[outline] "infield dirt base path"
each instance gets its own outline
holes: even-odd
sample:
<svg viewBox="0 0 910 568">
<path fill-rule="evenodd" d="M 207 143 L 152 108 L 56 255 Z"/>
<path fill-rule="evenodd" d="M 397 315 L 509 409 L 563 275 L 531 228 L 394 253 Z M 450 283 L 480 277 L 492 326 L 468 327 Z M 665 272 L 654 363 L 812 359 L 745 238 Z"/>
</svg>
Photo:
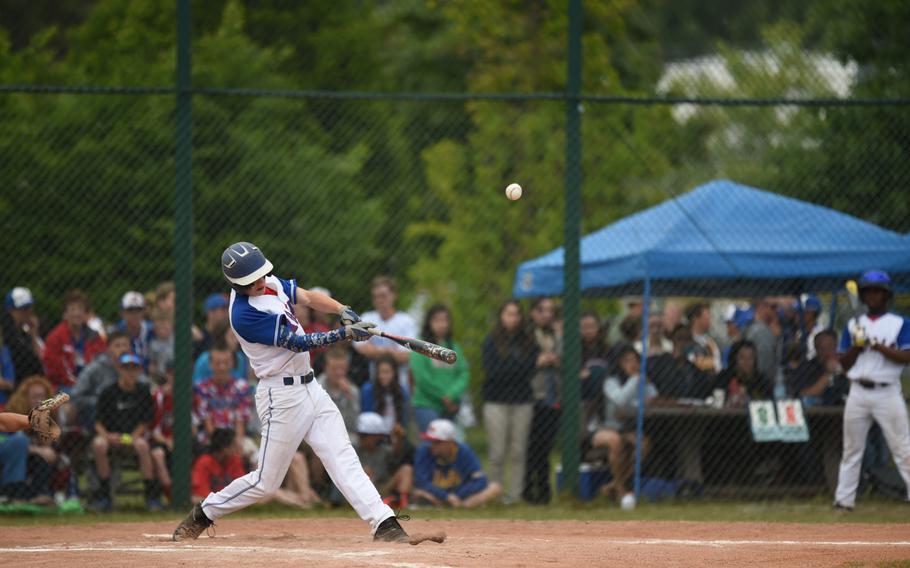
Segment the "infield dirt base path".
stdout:
<svg viewBox="0 0 910 568">
<path fill-rule="evenodd" d="M 445 531 L 449 539 L 443 544 L 427 542 L 417 546 L 371 542 L 365 523 L 345 519 L 259 520 L 235 519 L 218 522 L 216 538 L 203 537 L 191 543 L 173 543 L 168 540 L 175 523 L 136 523 L 59 526 L 4 527 L 0 558 L 3 565 L 52 566 L 130 567 L 151 566 L 254 567 L 299 566 L 304 565 L 420 568 L 490 566 L 672 566 L 843 566 L 849 563 L 877 565 L 881 561 L 910 559 L 910 524 L 766 524 L 742 523 L 525 521 L 492 520 L 412 521 L 404 525 L 410 533 Z"/>
</svg>

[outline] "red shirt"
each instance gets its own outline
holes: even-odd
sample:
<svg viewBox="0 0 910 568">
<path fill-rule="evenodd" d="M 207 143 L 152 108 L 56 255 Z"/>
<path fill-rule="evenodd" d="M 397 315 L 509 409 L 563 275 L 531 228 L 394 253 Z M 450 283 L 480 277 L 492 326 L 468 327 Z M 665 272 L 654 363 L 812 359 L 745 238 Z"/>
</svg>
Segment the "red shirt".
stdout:
<svg viewBox="0 0 910 568">
<path fill-rule="evenodd" d="M 192 470 L 192 495 L 196 497 L 205 498 L 211 493 L 220 491 L 233 480 L 246 474 L 241 456 L 235 455 L 229 455 L 224 463 L 219 462 L 216 458 L 209 454 L 204 454 L 195 461 Z"/>
<path fill-rule="evenodd" d="M 155 404 L 155 416 L 151 425 L 152 430 L 157 432 L 166 438 L 172 438 L 173 434 L 173 391 L 165 393 L 161 388 L 154 390 L 153 397 Z"/>
<path fill-rule="evenodd" d="M 82 344 L 78 345 L 72 335 L 68 324 L 64 320 L 54 328 L 47 336 L 43 360 L 48 379 L 57 386 L 71 386 L 75 385 L 80 371 L 91 362 L 94 357 L 106 350 L 106 344 L 103 338 L 86 326 L 84 328 Z"/>
</svg>

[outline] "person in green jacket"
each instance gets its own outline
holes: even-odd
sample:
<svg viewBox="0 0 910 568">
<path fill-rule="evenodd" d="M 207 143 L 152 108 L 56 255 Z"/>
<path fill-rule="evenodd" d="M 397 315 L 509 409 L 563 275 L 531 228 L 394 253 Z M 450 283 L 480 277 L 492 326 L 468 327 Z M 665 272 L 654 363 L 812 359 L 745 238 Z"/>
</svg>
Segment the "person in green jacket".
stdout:
<svg viewBox="0 0 910 568">
<path fill-rule="evenodd" d="M 439 418 L 445 418 L 455 422 L 461 403 L 469 382 L 469 368 L 459 344 L 452 340 L 452 329 L 451 312 L 445 304 L 435 304 L 427 311 L 421 335 L 423 339 L 454 350 L 458 356 L 455 364 L 449 364 L 412 353 L 410 363 L 414 386 L 414 392 L 412 403 L 416 423 L 421 433 L 425 432 L 430 423 Z"/>
</svg>

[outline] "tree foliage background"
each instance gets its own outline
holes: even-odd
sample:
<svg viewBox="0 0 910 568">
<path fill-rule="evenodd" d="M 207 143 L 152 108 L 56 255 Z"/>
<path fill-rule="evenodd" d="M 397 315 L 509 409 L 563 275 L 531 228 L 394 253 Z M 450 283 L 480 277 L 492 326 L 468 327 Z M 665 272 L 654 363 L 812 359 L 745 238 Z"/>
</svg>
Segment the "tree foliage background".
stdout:
<svg viewBox="0 0 910 568">
<path fill-rule="evenodd" d="M 565 107 L 563 100 L 393 96 L 397 93 L 551 93 L 565 90 L 567 3 L 555 0 L 377 1 L 196 0 L 193 4 L 193 84 L 200 89 L 244 88 L 274 90 L 276 97 L 208 92 L 194 96 L 195 286 L 197 300 L 224 287 L 216 260 L 226 244 L 241 238 L 259 243 L 281 272 L 309 286 L 321 285 L 361 309 L 369 305 L 368 281 L 377 274 L 392 274 L 400 281 L 406 305 L 418 296 L 452 303 L 460 336 L 471 359 L 510 291 L 516 263 L 561 245 Z M 583 88 L 587 95 L 623 97 L 675 96 L 765 101 L 760 104 L 694 106 L 587 100 L 583 108 L 584 228 L 586 232 L 720 176 L 842 210 L 900 232 L 910 231 L 906 190 L 910 176 L 910 106 L 766 104 L 769 99 L 905 99 L 910 91 L 910 4 L 905 2 L 757 0 L 733 3 L 714 0 L 584 1 Z M 0 97 L 0 215 L 8 236 L 0 244 L 6 266 L 0 284 L 31 286 L 45 319 L 56 320 L 63 291 L 76 286 L 90 291 L 100 315 L 113 319 L 124 290 L 145 290 L 171 277 L 174 97 L 169 92 L 49 94 L 7 90 Z M 120 0 L 11 1 L 0 13 L 0 84 L 165 88 L 174 84 L 175 3 Z M 527 193 L 518 204 L 506 201 L 501 191 L 512 180 L 522 183 Z M 386 94 L 373 96 L 289 95 L 301 91 Z"/>
</svg>

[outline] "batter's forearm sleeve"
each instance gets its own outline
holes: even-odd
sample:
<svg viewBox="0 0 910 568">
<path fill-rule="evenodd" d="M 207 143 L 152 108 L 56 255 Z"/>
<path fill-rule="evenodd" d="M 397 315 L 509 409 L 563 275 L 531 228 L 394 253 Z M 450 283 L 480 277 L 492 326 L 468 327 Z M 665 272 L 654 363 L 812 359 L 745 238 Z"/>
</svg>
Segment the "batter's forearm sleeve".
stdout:
<svg viewBox="0 0 910 568">
<path fill-rule="evenodd" d="M 294 334 L 287 324 L 280 324 L 278 332 L 278 339 L 276 345 L 283 348 L 296 352 L 304 352 L 316 348 L 324 347 L 347 339 L 344 328 L 332 330 L 327 332 L 318 332 L 301 335 Z"/>
</svg>

